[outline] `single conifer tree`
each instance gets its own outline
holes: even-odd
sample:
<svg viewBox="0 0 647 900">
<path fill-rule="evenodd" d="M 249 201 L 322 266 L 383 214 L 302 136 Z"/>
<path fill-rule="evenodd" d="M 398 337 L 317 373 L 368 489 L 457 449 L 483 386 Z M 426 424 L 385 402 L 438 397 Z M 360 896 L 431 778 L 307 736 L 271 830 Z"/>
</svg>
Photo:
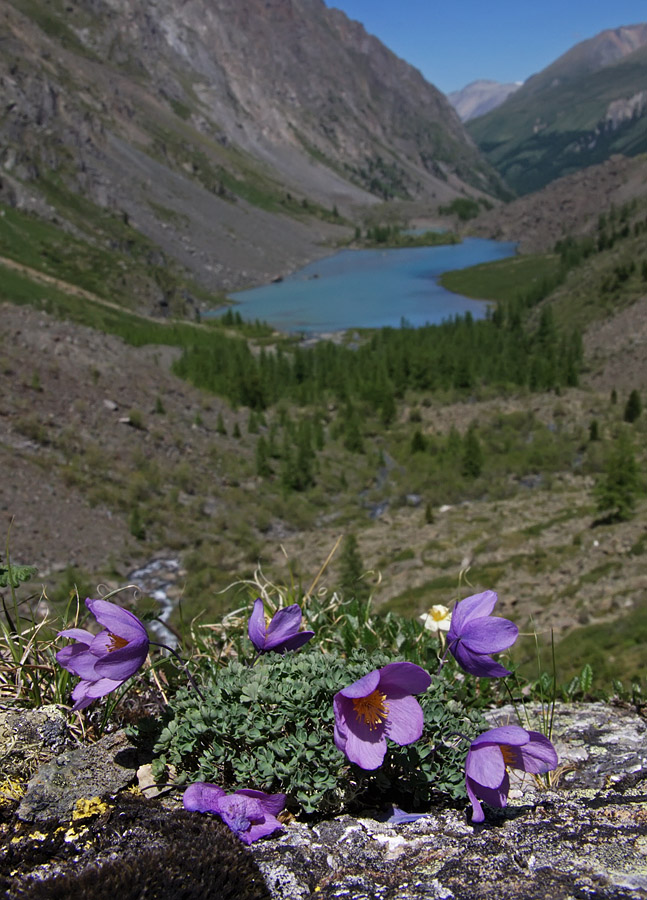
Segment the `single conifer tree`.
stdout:
<svg viewBox="0 0 647 900">
<path fill-rule="evenodd" d="M 638 390 L 634 389 L 630 392 L 624 411 L 624 421 L 631 423 L 635 422 L 639 417 L 642 411 L 642 402 Z"/>
<path fill-rule="evenodd" d="M 269 454 L 267 441 L 263 435 L 260 436 L 257 442 L 255 454 L 257 475 L 262 478 L 269 478 L 272 474 L 272 469 L 269 462 Z"/>
<path fill-rule="evenodd" d="M 462 465 L 462 471 L 464 476 L 468 478 L 475 479 L 481 474 L 483 466 L 483 451 L 477 433 L 475 424 L 471 424 L 465 436 L 463 448 Z"/>
<path fill-rule="evenodd" d="M 411 442 L 410 449 L 411 454 L 425 452 L 427 445 L 425 437 L 419 429 L 415 429 Z"/>
<path fill-rule="evenodd" d="M 608 457 L 602 475 L 594 487 L 594 495 L 599 513 L 607 513 L 611 519 L 622 521 L 631 518 L 641 486 L 638 466 L 629 432 L 622 428 Z"/>
</svg>

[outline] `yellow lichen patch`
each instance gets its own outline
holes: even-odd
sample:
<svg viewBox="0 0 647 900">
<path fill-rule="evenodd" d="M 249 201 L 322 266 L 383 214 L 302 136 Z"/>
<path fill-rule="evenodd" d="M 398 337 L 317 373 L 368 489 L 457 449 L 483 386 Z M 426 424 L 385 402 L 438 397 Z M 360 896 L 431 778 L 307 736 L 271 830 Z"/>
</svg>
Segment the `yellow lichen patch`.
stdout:
<svg viewBox="0 0 647 900">
<path fill-rule="evenodd" d="M 125 789 L 125 793 L 131 794 L 131 795 L 139 797 L 143 796 L 141 789 L 138 785 L 132 785 Z"/>
<path fill-rule="evenodd" d="M 30 840 L 37 841 L 42 841 L 47 839 L 47 835 L 39 831 L 35 831 L 28 834 L 14 837 L 11 839 L 11 843 L 15 844 Z"/>
<path fill-rule="evenodd" d="M 86 798 L 81 798 L 77 801 L 71 818 L 72 822 L 102 814 L 108 811 L 111 807 L 97 796 L 88 799 Z"/>
<path fill-rule="evenodd" d="M 88 833 L 87 827 L 83 827 L 78 830 L 73 826 L 65 831 L 64 841 L 67 843 L 71 843 L 76 841 Z"/>
<path fill-rule="evenodd" d="M 23 784 L 15 779 L 11 778 L 5 778 L 0 784 L 0 803 L 7 803 L 19 800 L 25 795 L 25 788 Z"/>
</svg>

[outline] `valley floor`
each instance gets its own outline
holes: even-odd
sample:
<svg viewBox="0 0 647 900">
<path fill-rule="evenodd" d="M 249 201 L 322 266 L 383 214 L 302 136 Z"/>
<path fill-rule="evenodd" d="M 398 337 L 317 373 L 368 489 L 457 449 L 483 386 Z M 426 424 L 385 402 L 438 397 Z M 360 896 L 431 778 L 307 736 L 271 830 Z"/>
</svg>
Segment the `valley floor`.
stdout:
<svg viewBox="0 0 647 900">
<path fill-rule="evenodd" d="M 416 497 L 389 503 L 373 520 L 358 494 L 345 504 L 343 517 L 330 505 L 310 525 L 288 520 L 283 510 L 264 508 L 256 478 L 237 478 L 234 461 L 242 445 L 230 435 L 243 413 L 173 377 L 168 368 L 177 351 L 162 347 L 132 348 L 117 338 L 59 321 L 29 308 L 1 305 L 0 376 L 0 503 L 13 561 L 38 566 L 41 584 L 82 582 L 81 592 L 103 582 L 116 586 L 137 566 L 159 556 L 205 557 L 219 547 L 222 583 L 213 586 L 214 608 L 199 600 L 207 618 L 218 611 L 216 592 L 262 564 L 263 574 L 275 582 L 297 577 L 305 590 L 342 534 L 355 531 L 377 607 L 412 614 L 479 589 L 492 588 L 500 594 L 499 614 L 513 616 L 524 632 L 538 631 L 549 644 L 551 628 L 558 637 L 572 627 L 614 621 L 647 605 L 647 576 L 644 571 L 646 502 L 641 500 L 637 514 L 630 522 L 594 526 L 593 478 L 575 469 L 544 477 L 541 473 L 513 484 L 500 499 L 484 498 L 438 507 L 429 523 Z M 470 422 L 525 409 L 551 428 L 578 427 L 585 433 L 591 419 L 609 410 L 609 386 L 647 385 L 642 347 L 645 299 L 620 315 L 613 339 L 593 330 L 588 338 L 591 387 L 556 395 L 530 395 L 422 408 L 421 430 L 443 435 L 454 425 L 462 432 Z M 133 521 L 133 508 L 154 507 L 157 522 L 143 533 Z M 338 553 L 316 587 L 333 591 L 338 573 Z M 228 437 L 218 433 L 218 416 L 226 423 Z M 599 355 L 604 345 L 614 352 L 603 362 Z"/>
</svg>

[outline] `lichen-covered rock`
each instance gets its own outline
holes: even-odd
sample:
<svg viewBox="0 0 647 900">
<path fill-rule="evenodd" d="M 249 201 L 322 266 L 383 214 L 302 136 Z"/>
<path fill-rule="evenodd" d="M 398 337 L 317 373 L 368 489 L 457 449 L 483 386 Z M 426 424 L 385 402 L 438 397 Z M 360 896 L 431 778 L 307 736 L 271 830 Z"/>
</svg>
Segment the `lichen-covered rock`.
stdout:
<svg viewBox="0 0 647 900">
<path fill-rule="evenodd" d="M 103 798 L 113 797 L 121 790 L 133 783 L 138 765 L 134 749 L 122 731 L 106 735 L 97 742 L 63 753 L 40 768 L 27 785 L 27 789 L 18 809 L 18 817 L 25 821 L 44 821 L 53 820 L 64 821 L 69 818 L 78 800 L 96 796 Z"/>
<path fill-rule="evenodd" d="M 557 705 L 553 714 L 553 738 L 561 760 L 548 788 L 542 780 L 511 773 L 511 791 L 507 810 L 486 809 L 484 825 L 472 826 L 466 808 L 437 810 L 412 823 L 396 825 L 367 818 L 343 817 L 316 825 L 293 824 L 282 834 L 252 847 L 275 900 L 292 900 L 309 897 L 385 900 L 493 900 L 543 900 L 594 897 L 598 900 L 636 900 L 647 897 L 647 722 L 632 709 L 602 703 Z M 512 706 L 487 714 L 492 726 L 519 722 Z M 545 731 L 541 708 L 531 704 L 527 710 L 530 729 Z"/>
<path fill-rule="evenodd" d="M 647 805 L 646 781 L 585 799 L 546 791 L 535 805 L 510 806 L 507 810 L 490 811 L 483 826 L 470 826 L 463 810 L 436 812 L 409 824 L 394 825 L 371 819 L 344 817 L 315 826 L 293 825 L 281 836 L 255 845 L 253 851 L 275 900 L 295 900 L 312 896 L 358 900 L 422 900 L 426 898 L 465 900 L 539 900 L 594 897 L 598 900 L 638 900 L 647 896 Z"/>
<path fill-rule="evenodd" d="M 601 702 L 572 704 L 556 703 L 553 711 L 549 705 L 542 709 L 538 703 L 524 707 L 522 725 L 546 734 L 552 720 L 553 739 L 560 762 L 556 774 L 560 787 L 576 790 L 598 789 L 622 779 L 629 774 L 647 771 L 647 720 L 637 714 L 633 708 Z M 492 726 L 519 722 L 515 710 L 511 705 L 489 712 L 486 716 Z M 524 790 L 532 792 L 535 785 L 534 779 L 525 776 Z"/>
<path fill-rule="evenodd" d="M 290 822 L 281 833 L 253 844 L 250 852 L 214 817 L 179 810 L 180 796 L 131 808 L 134 801 L 120 794 L 115 801 L 99 802 L 103 763 L 109 768 L 122 761 L 121 740 L 127 760 L 130 749 L 122 734 L 103 739 L 103 758 L 91 747 L 65 754 L 41 769 L 34 781 L 33 802 L 39 815 L 59 816 L 59 823 L 28 824 L 5 815 L 4 841 L 0 855 L 0 886 L 11 900 L 53 900 L 119 894 L 119 900 L 226 897 L 293 900 L 314 896 L 329 900 L 561 900 L 647 900 L 647 721 L 634 709 L 602 703 L 557 705 L 552 715 L 553 737 L 561 762 L 550 778 L 512 777 L 508 808 L 502 810 L 485 807 L 485 823 L 472 825 L 467 801 L 441 804 L 416 821 L 397 825 L 377 818 L 344 816 L 319 822 Z M 524 724 L 534 730 L 546 731 L 540 707 L 530 704 Z M 511 706 L 487 714 L 492 726 L 517 721 Z M 136 762 L 131 755 L 123 780 L 134 779 Z M 66 784 L 65 803 L 58 794 L 57 773 Z M 73 797 L 84 799 L 70 823 Z M 247 865 L 253 858 L 266 884 Z"/>
<path fill-rule="evenodd" d="M 22 781 L 29 779 L 39 765 L 64 751 L 72 743 L 64 712 L 57 705 L 46 705 L 36 709 L 21 709 L 13 707 L 0 707 L 0 780 L 11 779 Z"/>
</svg>

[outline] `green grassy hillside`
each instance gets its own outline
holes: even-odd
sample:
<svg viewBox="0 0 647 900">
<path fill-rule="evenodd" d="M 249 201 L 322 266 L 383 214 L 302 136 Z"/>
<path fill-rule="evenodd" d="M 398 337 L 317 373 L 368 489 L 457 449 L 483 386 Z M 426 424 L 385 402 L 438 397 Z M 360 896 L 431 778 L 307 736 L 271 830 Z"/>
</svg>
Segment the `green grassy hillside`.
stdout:
<svg viewBox="0 0 647 900">
<path fill-rule="evenodd" d="M 642 47 L 620 61 L 593 72 L 576 73 L 567 78 L 532 79 L 497 109 L 469 123 L 468 129 L 482 150 L 510 186 L 520 194 L 530 193 L 563 175 L 603 161 L 615 152 L 633 156 L 647 150 L 647 97 L 639 97 L 647 81 L 647 47 Z M 625 102 L 623 112 L 611 105 Z"/>
</svg>

